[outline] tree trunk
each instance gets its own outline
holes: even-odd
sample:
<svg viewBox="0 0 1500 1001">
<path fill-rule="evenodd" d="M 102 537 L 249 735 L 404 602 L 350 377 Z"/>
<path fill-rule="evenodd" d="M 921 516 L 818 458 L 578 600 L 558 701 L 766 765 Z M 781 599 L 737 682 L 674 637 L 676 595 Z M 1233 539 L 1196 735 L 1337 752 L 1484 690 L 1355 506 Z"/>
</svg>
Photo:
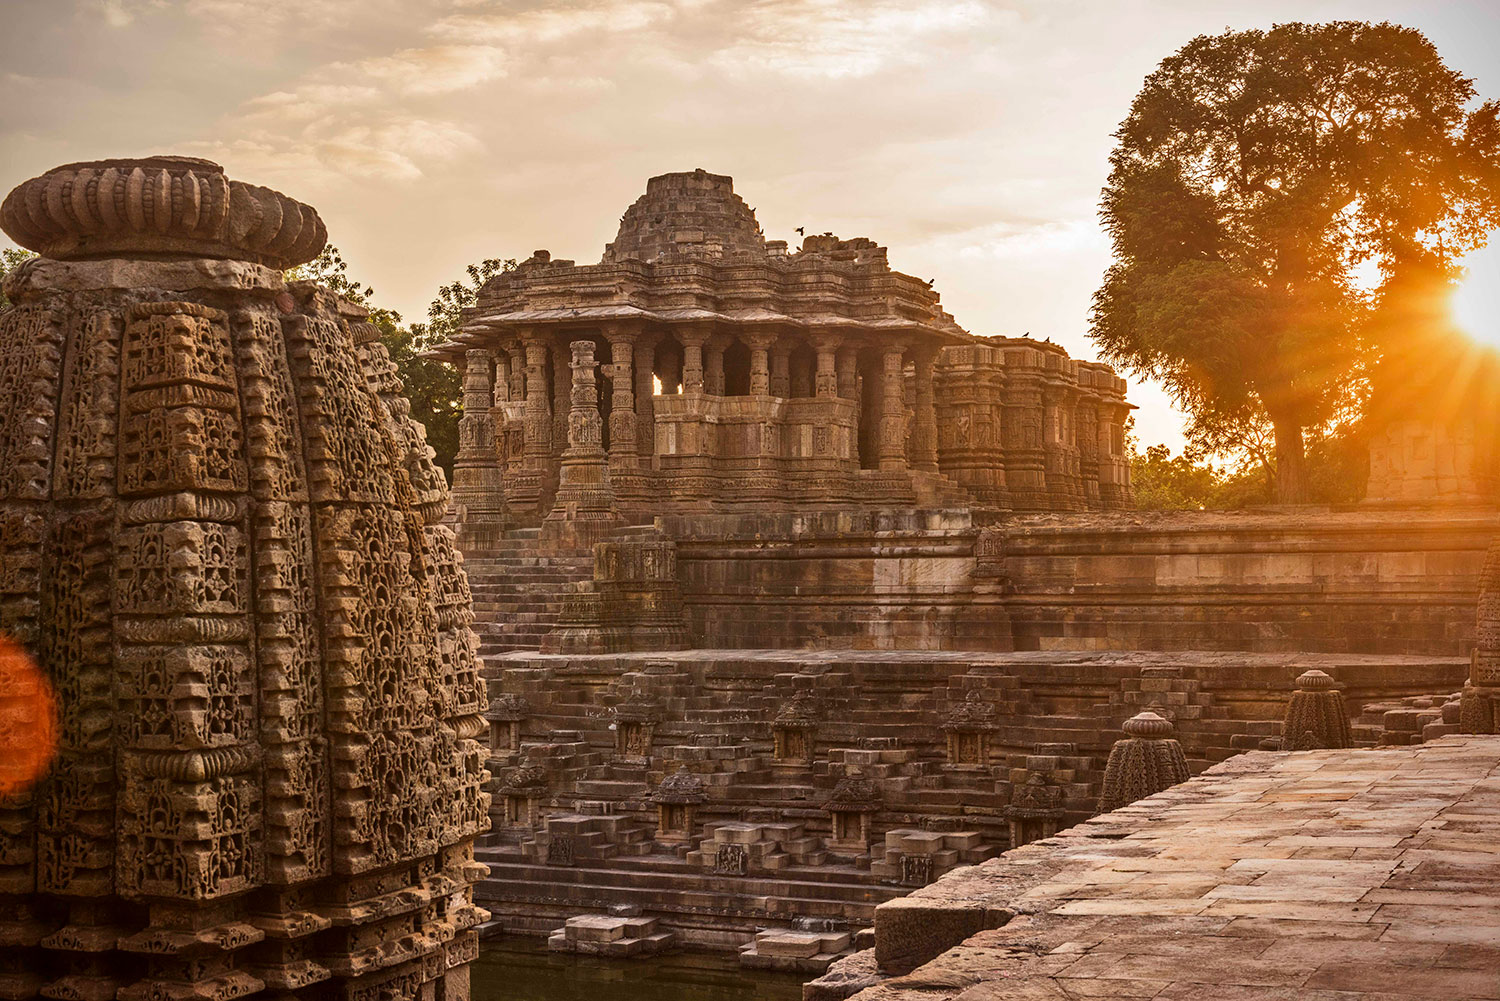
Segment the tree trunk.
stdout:
<svg viewBox="0 0 1500 1001">
<path fill-rule="evenodd" d="M 1305 467 L 1304 439 L 1301 424 L 1293 419 L 1273 419 L 1276 461 L 1276 479 L 1275 502 L 1279 504 L 1305 504 L 1308 500 Z"/>
</svg>

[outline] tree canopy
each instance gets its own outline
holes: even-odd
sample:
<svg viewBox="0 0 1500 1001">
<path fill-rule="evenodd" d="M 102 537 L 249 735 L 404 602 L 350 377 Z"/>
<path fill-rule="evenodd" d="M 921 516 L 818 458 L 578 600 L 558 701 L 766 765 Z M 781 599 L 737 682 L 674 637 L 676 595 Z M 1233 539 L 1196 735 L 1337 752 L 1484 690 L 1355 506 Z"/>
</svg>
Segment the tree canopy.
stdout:
<svg viewBox="0 0 1500 1001">
<path fill-rule="evenodd" d="M 1326 427 L 1359 401 L 1366 366 L 1380 346 L 1370 343 L 1366 296 L 1354 281 L 1357 269 L 1374 265 L 1387 284 L 1416 262 L 1458 254 L 1481 245 L 1500 218 L 1500 105 L 1476 102 L 1473 81 L 1448 68 L 1420 31 L 1384 23 L 1336 22 L 1199 36 L 1150 74 L 1119 131 L 1100 211 L 1116 258 L 1094 298 L 1090 332 L 1107 358 L 1139 375 L 1159 379 L 1191 417 L 1190 431 L 1206 442 L 1255 438 L 1257 420 L 1271 427 L 1278 501 L 1307 500 L 1304 433 Z"/>
</svg>

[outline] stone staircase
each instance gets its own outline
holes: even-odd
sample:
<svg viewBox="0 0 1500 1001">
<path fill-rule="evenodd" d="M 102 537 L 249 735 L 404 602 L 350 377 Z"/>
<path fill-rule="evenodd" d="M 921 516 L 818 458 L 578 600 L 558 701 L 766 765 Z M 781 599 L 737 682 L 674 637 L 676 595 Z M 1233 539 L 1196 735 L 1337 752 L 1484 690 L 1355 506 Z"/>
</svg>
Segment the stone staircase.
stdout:
<svg viewBox="0 0 1500 1001">
<path fill-rule="evenodd" d="M 963 508 L 971 506 L 974 502 L 969 493 L 955 481 L 942 473 L 912 470 L 911 476 L 916 498 L 916 506 L 922 508 Z"/>
<path fill-rule="evenodd" d="M 548 816 L 534 838 L 520 845 L 524 857 L 533 863 L 553 865 L 599 864 L 623 856 L 638 856 L 650 853 L 652 830 L 629 815 L 605 812 L 580 812 Z M 595 809 L 608 810 L 609 804 L 596 804 Z M 588 807 L 589 803 L 579 803 L 580 809 Z"/>
<path fill-rule="evenodd" d="M 512 530 L 480 551 L 466 554 L 464 564 L 468 577 L 475 610 L 474 630 L 479 634 L 481 658 L 512 651 L 540 649 L 542 638 L 556 626 L 562 607 L 562 593 L 570 587 L 592 579 L 593 565 L 592 556 L 542 556 L 537 554 L 538 528 Z"/>
</svg>

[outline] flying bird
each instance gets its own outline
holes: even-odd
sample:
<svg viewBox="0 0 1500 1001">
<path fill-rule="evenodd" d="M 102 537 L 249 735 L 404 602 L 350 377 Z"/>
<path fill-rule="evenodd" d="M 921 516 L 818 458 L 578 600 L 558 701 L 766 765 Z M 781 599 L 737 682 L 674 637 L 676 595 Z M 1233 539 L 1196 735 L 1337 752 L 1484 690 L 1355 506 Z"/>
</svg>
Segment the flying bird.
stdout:
<svg viewBox="0 0 1500 1001">
<path fill-rule="evenodd" d="M 797 227 L 795 231 L 800 235 L 805 235 L 805 227 Z"/>
</svg>

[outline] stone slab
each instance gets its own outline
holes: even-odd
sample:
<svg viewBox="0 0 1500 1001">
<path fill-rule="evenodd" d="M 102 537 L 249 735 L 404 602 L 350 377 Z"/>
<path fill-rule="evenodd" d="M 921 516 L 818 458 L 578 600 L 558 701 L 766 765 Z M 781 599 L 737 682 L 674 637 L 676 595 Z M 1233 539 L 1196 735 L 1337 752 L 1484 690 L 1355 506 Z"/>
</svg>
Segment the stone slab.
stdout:
<svg viewBox="0 0 1500 1001">
<path fill-rule="evenodd" d="M 806 997 L 834 997 L 858 986 L 857 1001 L 942 1001 L 946 999 L 1119 997 L 1400 1001 L 1421 998 L 1500 998 L 1500 855 L 1492 832 L 1500 828 L 1500 738 L 1448 735 L 1426 745 L 1284 754 L 1257 752 L 1231 759 L 1170 790 L 976 866 L 959 869 L 926 888 L 876 908 L 875 950 L 843 960 L 807 989 Z M 1331 787 L 1343 792 L 1337 800 L 1316 793 Z M 1014 911 L 1006 923 L 984 917 Z"/>
</svg>

